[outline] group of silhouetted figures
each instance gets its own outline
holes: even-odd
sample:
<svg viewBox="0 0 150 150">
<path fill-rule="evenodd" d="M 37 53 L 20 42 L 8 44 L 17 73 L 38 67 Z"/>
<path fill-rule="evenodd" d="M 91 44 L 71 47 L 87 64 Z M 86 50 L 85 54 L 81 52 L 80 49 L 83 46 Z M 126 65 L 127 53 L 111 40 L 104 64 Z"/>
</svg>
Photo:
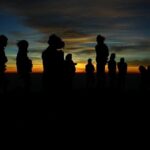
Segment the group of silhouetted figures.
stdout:
<svg viewBox="0 0 150 150">
<path fill-rule="evenodd" d="M 108 61 L 109 51 L 107 45 L 104 43 L 105 39 L 106 38 L 98 34 L 97 39 L 97 44 L 95 48 L 96 53 L 97 73 L 96 72 L 97 78 L 97 87 L 100 88 L 105 88 L 106 82 L 106 76 L 105 67 L 108 62 L 108 69 L 109 81 L 110 86 L 112 89 L 116 87 L 116 80 L 118 81 L 117 83 L 119 88 L 123 88 L 125 87 L 125 83 L 127 72 L 127 64 L 124 59 L 125 58 L 121 58 L 119 63 L 117 64 L 116 65 L 115 56 L 116 58 L 115 53 L 113 53 L 110 55 L 110 59 Z M 117 74 L 117 66 L 118 68 L 118 77 Z"/>
<path fill-rule="evenodd" d="M 108 61 L 109 51 L 109 50 L 106 44 L 104 43 L 105 39 L 103 36 L 99 35 L 97 37 L 97 45 L 95 46 L 96 56 L 96 71 L 96 80 L 97 78 L 96 86 L 99 88 L 105 88 L 106 84 L 106 75 L 105 68 L 106 64 L 108 64 L 108 68 L 109 82 L 110 88 L 115 88 L 117 85 L 119 88 L 123 88 L 125 87 L 125 83 L 127 71 L 127 64 L 124 59 L 125 58 L 121 58 L 119 63 L 117 64 L 115 60 L 116 55 L 117 54 L 113 53 L 110 55 L 110 59 Z M 87 84 L 87 88 L 89 88 L 93 86 L 95 81 L 94 71 L 95 71 L 94 65 L 92 63 L 92 59 L 89 58 L 88 60 L 88 64 L 86 66 Z M 118 69 L 118 75 L 117 72 L 117 67 Z"/>
<path fill-rule="evenodd" d="M 72 59 L 72 54 L 67 54 L 64 60 L 64 54 L 63 50 L 65 46 L 64 42 L 61 38 L 54 34 L 49 37 L 47 49 L 43 51 L 42 55 L 43 65 L 43 79 L 42 77 L 43 89 L 48 92 L 50 89 L 59 90 L 64 89 L 68 89 L 68 90 L 72 89 L 72 84 L 76 71 L 76 63 Z M 93 64 L 91 58 L 89 58 L 87 63 L 85 67 L 87 88 L 91 88 L 96 84 L 96 88 L 105 88 L 106 82 L 106 76 L 105 67 L 107 63 L 108 65 L 109 84 L 112 89 L 116 87 L 116 81 L 119 88 L 125 88 L 125 83 L 127 72 L 127 64 L 124 58 L 120 58 L 120 62 L 116 63 L 115 58 L 115 53 L 111 53 L 109 61 L 108 59 L 109 55 L 109 50 L 106 44 L 104 43 L 105 39 L 102 35 L 98 35 L 96 41 L 97 39 L 97 45 L 95 46 L 96 56 L 96 70 Z M 28 48 L 29 44 L 26 40 L 22 40 L 17 43 L 18 49 L 17 57 L 16 58 L 16 62 L 17 72 L 21 79 L 22 79 L 24 91 L 28 92 L 30 91 L 32 67 L 33 67 L 32 60 L 28 56 Z M 7 45 L 8 39 L 5 35 L 0 35 L 0 88 L 3 92 L 7 92 L 8 82 L 5 74 L 6 68 L 7 58 L 5 54 L 5 48 Z M 141 73 L 141 85 L 145 88 L 148 86 L 150 73 L 150 66 L 147 70 L 144 66 L 140 66 L 139 69 Z M 96 71 L 96 80 L 95 77 L 95 69 Z M 117 71 L 117 67 L 118 69 L 118 74 Z"/>
</svg>

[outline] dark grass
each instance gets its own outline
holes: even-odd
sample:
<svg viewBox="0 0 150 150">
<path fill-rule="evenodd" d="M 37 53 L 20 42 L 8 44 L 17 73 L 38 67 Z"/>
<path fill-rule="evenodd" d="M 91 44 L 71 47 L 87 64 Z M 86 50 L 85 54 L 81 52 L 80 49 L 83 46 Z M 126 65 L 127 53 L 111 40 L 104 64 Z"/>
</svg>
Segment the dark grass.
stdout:
<svg viewBox="0 0 150 150">
<path fill-rule="evenodd" d="M 134 121 L 141 121 L 145 122 L 148 116 L 149 112 L 149 91 L 142 91 L 139 87 L 139 74 L 129 74 L 127 78 L 126 90 L 113 89 L 109 89 L 108 83 L 104 90 L 94 88 L 90 89 L 86 89 L 85 84 L 85 74 L 77 74 L 74 80 L 73 90 L 67 91 L 63 89 L 57 92 L 52 89 L 46 94 L 42 89 L 42 78 L 41 74 L 32 74 L 32 83 L 31 92 L 27 94 L 23 93 L 21 90 L 17 75 L 15 74 L 8 74 L 10 84 L 8 93 L 6 95 L 2 94 L 0 95 L 1 103 L 1 117 L 3 127 L 9 129 L 22 129 L 27 130 L 31 129 L 35 130 L 44 129 L 48 129 L 53 130 L 59 123 L 64 124 L 61 122 L 70 122 L 70 126 L 76 125 L 79 127 L 79 122 L 82 123 L 86 122 L 86 123 L 92 126 L 100 121 L 102 125 L 107 126 L 110 124 L 114 124 L 118 123 L 121 125 L 131 123 Z M 67 126 L 63 127 L 66 128 Z"/>
<path fill-rule="evenodd" d="M 127 75 L 126 86 L 126 90 L 138 90 L 139 88 L 140 78 L 140 74 L 129 74 Z M 41 92 L 42 90 L 42 74 L 40 73 L 33 73 L 31 76 L 31 82 L 32 80 L 31 88 L 31 92 Z M 9 80 L 9 92 L 16 91 L 17 93 L 18 87 L 19 89 L 21 85 L 21 81 L 17 74 L 13 73 L 8 73 L 7 76 Z M 84 73 L 79 73 L 74 77 L 73 84 L 73 89 L 77 90 L 75 89 L 81 90 L 86 88 L 86 77 Z M 107 74 L 106 79 L 106 88 L 110 87 L 109 86 L 109 79 Z"/>
</svg>

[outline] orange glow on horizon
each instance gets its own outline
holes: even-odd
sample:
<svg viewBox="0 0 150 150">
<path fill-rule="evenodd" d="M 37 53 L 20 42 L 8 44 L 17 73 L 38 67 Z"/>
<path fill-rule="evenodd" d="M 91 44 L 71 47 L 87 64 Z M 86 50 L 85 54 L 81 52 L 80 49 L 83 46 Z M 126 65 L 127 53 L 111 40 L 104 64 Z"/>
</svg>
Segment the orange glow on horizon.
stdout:
<svg viewBox="0 0 150 150">
<path fill-rule="evenodd" d="M 79 73 L 85 73 L 85 67 L 86 63 L 78 63 L 76 66 L 76 72 Z M 43 71 L 43 66 L 41 65 L 35 65 L 32 70 L 33 73 L 42 73 Z M 138 66 L 128 66 L 128 73 L 139 73 Z M 16 73 L 17 71 L 15 66 L 10 66 L 12 67 L 8 67 L 6 72 L 9 73 Z M 108 69 L 106 65 L 106 72 L 108 72 Z M 94 65 L 96 69 L 96 65 L 94 63 Z"/>
</svg>

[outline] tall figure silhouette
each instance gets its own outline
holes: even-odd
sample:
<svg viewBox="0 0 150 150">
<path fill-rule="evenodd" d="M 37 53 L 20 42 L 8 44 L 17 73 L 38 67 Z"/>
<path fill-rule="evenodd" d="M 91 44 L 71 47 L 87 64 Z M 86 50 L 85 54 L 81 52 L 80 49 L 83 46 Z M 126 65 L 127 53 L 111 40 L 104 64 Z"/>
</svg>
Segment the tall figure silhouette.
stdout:
<svg viewBox="0 0 150 150">
<path fill-rule="evenodd" d="M 5 53 L 5 48 L 7 45 L 8 38 L 6 36 L 2 35 L 0 35 L 0 90 L 2 90 L 2 92 L 6 92 L 7 91 L 7 87 L 8 83 L 5 72 L 6 70 L 6 65 L 7 61 L 8 61 L 6 56 Z"/>
<path fill-rule="evenodd" d="M 121 58 L 119 63 L 117 64 L 118 68 L 118 85 L 119 89 L 124 89 L 125 87 L 126 80 L 127 70 L 127 63 L 126 63 L 124 58 Z"/>
<path fill-rule="evenodd" d="M 115 53 L 112 53 L 110 57 L 110 60 L 108 62 L 108 72 L 110 83 L 109 81 L 110 87 L 110 88 L 114 88 L 115 87 L 116 75 L 116 66 L 115 55 L 116 57 Z"/>
<path fill-rule="evenodd" d="M 26 40 L 22 40 L 17 43 L 18 48 L 17 59 L 16 57 L 17 72 L 22 80 L 23 82 L 23 88 L 24 92 L 29 92 L 30 90 L 31 82 L 30 75 L 32 71 L 32 62 L 28 57 L 27 52 L 28 54 L 28 47 L 29 45 L 27 41 Z"/>
<path fill-rule="evenodd" d="M 72 54 L 67 54 L 65 59 L 64 72 L 64 84 L 66 88 L 66 89 L 71 90 L 72 88 L 73 79 L 75 75 L 76 69 L 75 65 L 76 65 L 72 59 Z"/>
<path fill-rule="evenodd" d="M 63 84 L 64 70 L 64 52 L 61 50 L 64 48 L 65 44 L 61 39 L 61 38 L 54 34 L 53 34 L 49 37 L 48 44 L 49 44 L 48 48 L 44 51 L 43 51 L 42 55 L 43 65 L 43 87 L 46 91 L 50 89 L 56 89 L 54 90 L 61 89 Z"/>
<path fill-rule="evenodd" d="M 106 81 L 105 77 L 106 79 L 105 74 L 105 65 L 106 65 L 109 53 L 109 52 L 107 45 L 103 42 L 105 41 L 105 37 L 104 37 L 100 35 L 98 35 L 97 38 L 97 44 L 95 48 L 96 52 L 96 56 L 97 68 L 97 85 L 98 87 L 102 87 L 102 89 L 105 85 L 105 79 Z"/>
<path fill-rule="evenodd" d="M 93 63 L 92 64 L 92 59 L 90 58 L 89 57 L 88 62 L 85 67 L 86 75 L 86 87 L 88 88 L 92 88 L 94 85 L 95 80 L 94 73 L 95 69 Z"/>
</svg>

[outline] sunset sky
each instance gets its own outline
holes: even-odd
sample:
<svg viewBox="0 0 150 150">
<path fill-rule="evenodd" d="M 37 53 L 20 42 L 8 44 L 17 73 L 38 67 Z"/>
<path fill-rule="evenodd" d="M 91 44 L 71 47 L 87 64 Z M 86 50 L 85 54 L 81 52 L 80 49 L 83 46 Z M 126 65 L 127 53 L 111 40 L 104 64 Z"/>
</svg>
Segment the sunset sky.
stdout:
<svg viewBox="0 0 150 150">
<path fill-rule="evenodd" d="M 8 71 L 15 71 L 15 60 L 17 52 L 16 42 L 20 40 L 27 40 L 29 43 L 29 56 L 33 61 L 34 71 L 42 71 L 41 53 L 48 46 L 47 42 L 49 37 L 53 32 L 62 37 L 66 44 L 64 51 L 65 55 L 68 53 L 73 53 L 73 60 L 78 63 L 77 68 L 78 71 L 84 70 L 85 64 L 88 58 L 92 58 L 95 63 L 95 52 L 94 48 L 96 44 L 96 38 L 97 34 L 101 34 L 106 37 L 106 43 L 109 47 L 110 53 L 115 52 L 116 56 L 117 63 L 121 57 L 124 57 L 131 68 L 136 67 L 139 65 L 150 65 L 150 0 L 41 0 L 0 0 L 0 34 L 6 35 L 9 39 L 6 51 L 9 61 L 7 64 Z M 133 69 L 129 70 L 133 72 Z"/>
</svg>

